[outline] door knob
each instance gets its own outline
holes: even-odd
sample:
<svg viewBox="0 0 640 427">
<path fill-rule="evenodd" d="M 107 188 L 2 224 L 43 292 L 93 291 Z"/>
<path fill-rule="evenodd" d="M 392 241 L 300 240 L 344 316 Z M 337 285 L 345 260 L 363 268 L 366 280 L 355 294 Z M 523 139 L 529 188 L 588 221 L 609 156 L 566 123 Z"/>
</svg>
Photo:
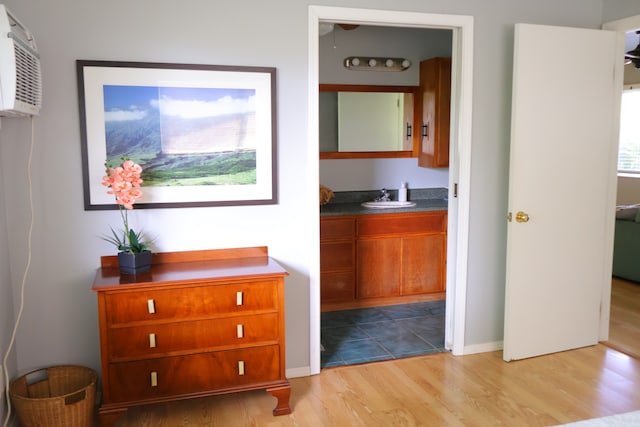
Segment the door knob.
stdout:
<svg viewBox="0 0 640 427">
<path fill-rule="evenodd" d="M 516 214 L 516 222 L 523 223 L 525 223 L 529 221 L 529 216 L 527 213 L 520 211 L 519 210 Z"/>
</svg>

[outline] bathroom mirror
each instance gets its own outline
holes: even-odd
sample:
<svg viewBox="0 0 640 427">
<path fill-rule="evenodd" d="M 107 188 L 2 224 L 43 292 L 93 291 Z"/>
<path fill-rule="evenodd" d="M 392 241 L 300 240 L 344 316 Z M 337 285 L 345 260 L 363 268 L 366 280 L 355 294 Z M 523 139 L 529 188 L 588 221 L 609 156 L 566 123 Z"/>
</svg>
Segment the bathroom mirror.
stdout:
<svg viewBox="0 0 640 427">
<path fill-rule="evenodd" d="M 418 87 L 408 86 L 341 85 L 321 84 L 319 88 L 319 123 L 320 159 L 361 158 L 391 158 L 416 157 L 417 137 L 415 130 L 420 127 L 415 125 L 419 115 L 417 108 L 419 94 Z"/>
</svg>

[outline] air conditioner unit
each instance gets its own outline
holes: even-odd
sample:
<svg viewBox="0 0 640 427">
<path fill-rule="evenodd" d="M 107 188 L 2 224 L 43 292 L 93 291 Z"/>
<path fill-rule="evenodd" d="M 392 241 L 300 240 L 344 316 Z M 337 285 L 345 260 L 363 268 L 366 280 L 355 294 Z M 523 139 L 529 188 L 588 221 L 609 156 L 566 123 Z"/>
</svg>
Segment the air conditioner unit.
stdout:
<svg viewBox="0 0 640 427">
<path fill-rule="evenodd" d="M 40 62 L 34 38 L 26 27 L 6 9 L 4 5 L 0 4 L 0 116 L 23 116 L 38 115 L 41 107 L 42 86 Z"/>
</svg>

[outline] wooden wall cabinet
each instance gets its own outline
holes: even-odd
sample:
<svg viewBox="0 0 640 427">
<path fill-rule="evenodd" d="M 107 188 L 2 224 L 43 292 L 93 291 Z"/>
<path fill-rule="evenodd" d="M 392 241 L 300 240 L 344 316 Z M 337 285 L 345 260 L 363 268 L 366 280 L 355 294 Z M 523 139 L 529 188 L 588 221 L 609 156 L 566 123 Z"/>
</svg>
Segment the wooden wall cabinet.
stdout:
<svg viewBox="0 0 640 427">
<path fill-rule="evenodd" d="M 137 275 L 120 275 L 114 257 L 103 257 L 92 288 L 97 293 L 102 365 L 102 404 L 99 410 L 101 425 L 110 427 L 132 406 L 166 402 L 174 400 L 258 389 L 265 389 L 278 400 L 273 415 L 289 414 L 291 410 L 289 405 L 290 385 L 285 376 L 284 279 L 289 274 L 270 258 L 265 247 L 223 250 L 163 253 L 155 253 L 151 270 Z"/>
<path fill-rule="evenodd" d="M 420 91 L 422 99 L 421 106 L 422 123 L 420 149 L 418 155 L 418 165 L 422 167 L 437 168 L 449 167 L 449 159 L 450 119 L 451 97 L 451 58 L 431 58 L 420 63 Z"/>
<path fill-rule="evenodd" d="M 321 303 L 345 303 L 370 299 L 404 297 L 444 292 L 446 275 L 446 247 L 447 211 L 422 212 L 326 217 L 321 218 Z"/>
</svg>

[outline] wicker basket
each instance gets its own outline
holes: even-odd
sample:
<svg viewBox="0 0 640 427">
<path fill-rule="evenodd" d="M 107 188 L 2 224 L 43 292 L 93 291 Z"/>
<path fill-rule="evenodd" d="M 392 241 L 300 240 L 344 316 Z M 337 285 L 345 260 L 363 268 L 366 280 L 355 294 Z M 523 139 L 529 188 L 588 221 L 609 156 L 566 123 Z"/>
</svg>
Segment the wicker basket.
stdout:
<svg viewBox="0 0 640 427">
<path fill-rule="evenodd" d="M 21 425 L 25 427 L 91 427 L 94 423 L 94 410 L 97 374 L 92 369 L 80 366 L 55 366 L 30 372 L 16 379 L 10 383 L 10 396 L 15 408 Z"/>
</svg>

